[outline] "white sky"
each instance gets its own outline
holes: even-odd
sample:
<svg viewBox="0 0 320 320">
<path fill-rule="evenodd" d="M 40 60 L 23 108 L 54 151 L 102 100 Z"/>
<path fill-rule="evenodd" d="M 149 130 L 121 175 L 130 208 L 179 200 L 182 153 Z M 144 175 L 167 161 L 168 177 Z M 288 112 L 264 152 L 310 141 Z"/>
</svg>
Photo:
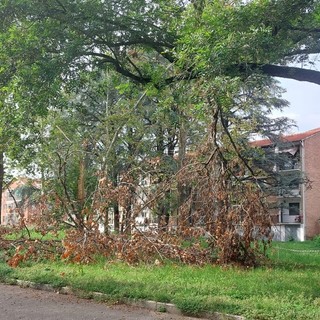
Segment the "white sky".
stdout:
<svg viewBox="0 0 320 320">
<path fill-rule="evenodd" d="M 292 132 L 302 132 L 306 131 L 320 127 L 320 86 L 306 82 L 304 82 L 286 79 L 279 79 L 281 83 L 282 87 L 286 89 L 287 92 L 283 94 L 283 98 L 290 102 L 290 107 L 286 108 L 281 114 L 281 116 L 285 116 L 296 121 L 298 127 L 292 129 Z"/>
</svg>

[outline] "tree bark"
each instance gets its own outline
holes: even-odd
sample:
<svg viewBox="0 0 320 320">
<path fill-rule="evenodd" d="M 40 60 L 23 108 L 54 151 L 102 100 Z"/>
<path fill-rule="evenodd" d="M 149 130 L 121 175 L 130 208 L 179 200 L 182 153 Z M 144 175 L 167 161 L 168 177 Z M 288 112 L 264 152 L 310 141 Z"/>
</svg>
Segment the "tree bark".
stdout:
<svg viewBox="0 0 320 320">
<path fill-rule="evenodd" d="M 238 69 L 241 73 L 245 73 L 245 72 L 249 73 L 261 70 L 260 71 L 264 74 L 272 77 L 276 77 L 289 79 L 308 82 L 320 85 L 320 72 L 318 71 L 288 66 L 284 66 L 268 64 L 261 65 L 257 64 L 243 64 L 238 67 Z"/>
<path fill-rule="evenodd" d="M 117 202 L 113 204 L 114 220 L 114 231 L 117 233 L 119 233 L 120 227 L 120 213 L 119 206 L 118 202 Z"/>
<path fill-rule="evenodd" d="M 81 158 L 79 164 L 79 168 L 78 187 L 78 200 L 80 207 L 81 211 L 84 207 L 85 199 L 85 162 L 83 158 Z"/>
</svg>

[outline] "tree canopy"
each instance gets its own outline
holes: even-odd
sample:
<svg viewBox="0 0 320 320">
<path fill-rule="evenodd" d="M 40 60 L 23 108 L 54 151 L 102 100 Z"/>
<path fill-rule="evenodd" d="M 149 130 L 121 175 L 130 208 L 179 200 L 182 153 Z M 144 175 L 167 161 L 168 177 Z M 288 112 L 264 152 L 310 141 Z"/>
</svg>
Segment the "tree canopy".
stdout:
<svg viewBox="0 0 320 320">
<path fill-rule="evenodd" d="M 274 109 L 283 109 L 289 103 L 281 98 L 282 91 L 274 77 L 281 77 L 320 84 L 320 72 L 313 69 L 314 57 L 320 51 L 320 2 L 309 0 L 195 0 L 191 1 L 165 0 L 52 0 L 5 0 L 0 3 L 0 154 L 4 153 L 23 167 L 32 166 L 42 173 L 46 194 L 48 224 L 54 217 L 74 226 L 87 237 L 88 230 L 97 230 L 97 225 L 102 220 L 108 234 L 109 212 L 113 213 L 115 231 L 130 233 L 134 219 L 148 208 L 164 231 L 168 228 L 170 218 L 175 217 L 178 233 L 187 235 L 192 226 L 203 226 L 211 236 L 209 246 L 218 252 L 220 262 L 239 261 L 244 264 L 256 264 L 255 250 L 260 250 L 259 240 L 270 239 L 270 216 L 266 214 L 267 202 L 263 193 L 266 185 L 277 183 L 274 170 L 266 170 L 264 164 L 269 160 L 267 152 L 250 147 L 250 139 L 256 135 L 275 138 L 291 124 L 288 119 L 270 117 Z M 81 241 L 72 234 L 69 247 L 76 248 Z M 102 239 L 99 235 L 91 241 L 97 243 Z M 121 224 L 119 218 L 120 206 L 123 214 Z M 143 183 L 149 181 L 148 189 Z"/>
<path fill-rule="evenodd" d="M 152 82 L 155 86 L 160 86 L 184 79 L 196 78 L 209 73 L 214 76 L 222 75 L 246 77 L 253 73 L 259 73 L 274 77 L 283 77 L 320 84 L 319 72 L 310 68 L 309 55 L 319 53 L 319 1 L 310 0 L 230 1 L 225 0 L 211 1 L 200 0 L 189 3 L 185 1 L 63 1 L 9 1 L 2 1 L 0 9 L 2 34 L 1 38 L 1 51 L 7 58 L 1 73 L 2 84 L 13 74 L 28 77 L 30 86 L 33 85 L 31 74 L 37 76 L 38 85 L 44 86 L 48 81 L 52 84 L 56 78 L 72 79 L 80 69 L 111 66 L 119 73 L 137 82 L 144 84 Z M 296 67 L 293 63 L 298 63 L 306 67 Z"/>
</svg>

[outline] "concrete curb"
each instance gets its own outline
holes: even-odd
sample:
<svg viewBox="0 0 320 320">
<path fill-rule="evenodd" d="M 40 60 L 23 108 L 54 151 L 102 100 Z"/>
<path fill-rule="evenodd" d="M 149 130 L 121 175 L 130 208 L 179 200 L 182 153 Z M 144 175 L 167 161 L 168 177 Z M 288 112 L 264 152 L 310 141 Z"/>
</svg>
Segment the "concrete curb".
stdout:
<svg viewBox="0 0 320 320">
<path fill-rule="evenodd" d="M 126 299 L 121 301 L 128 305 L 147 309 L 152 311 L 163 312 L 170 314 L 183 316 L 184 314 L 173 304 L 169 303 L 165 303 L 148 300 L 134 300 Z M 23 288 L 32 288 L 37 290 L 41 290 L 51 292 L 55 292 L 59 294 L 73 295 L 77 296 L 81 296 L 80 291 L 75 290 L 70 287 L 62 287 L 56 288 L 49 284 L 43 284 L 35 283 L 30 281 L 18 280 L 12 280 L 8 283 L 18 285 Z M 241 316 L 219 313 L 218 311 L 213 313 L 202 313 L 196 317 L 212 320 L 245 320 L 245 318 Z M 100 300 L 110 300 L 110 296 L 106 294 L 99 292 L 92 292 L 87 295 Z"/>
</svg>

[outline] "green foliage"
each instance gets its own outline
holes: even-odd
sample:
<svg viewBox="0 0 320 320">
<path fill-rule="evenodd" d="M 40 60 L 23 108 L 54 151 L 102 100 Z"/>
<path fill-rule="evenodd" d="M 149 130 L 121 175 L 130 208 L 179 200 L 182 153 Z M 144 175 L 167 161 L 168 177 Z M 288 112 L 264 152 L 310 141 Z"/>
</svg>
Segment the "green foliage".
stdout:
<svg viewBox="0 0 320 320">
<path fill-rule="evenodd" d="M 316 236 L 313 240 L 315 244 L 319 249 L 320 246 L 320 236 Z"/>
<path fill-rule="evenodd" d="M 289 1 L 249 1 L 245 3 L 238 1 L 230 3 L 226 1 L 207 2 L 200 19 L 194 12 L 194 7 L 189 7 L 185 14 L 185 19 L 183 27 L 180 31 L 178 53 L 183 66 L 187 65 L 204 74 L 216 75 L 228 74 L 235 75 L 237 71 L 236 65 L 246 64 L 247 72 L 250 73 L 250 64 L 254 63 L 258 64 L 288 62 L 304 50 L 300 51 L 303 43 L 309 43 L 310 39 L 304 32 L 308 33 L 315 26 L 312 22 L 313 10 L 317 10 L 318 1 L 297 1 L 293 3 Z M 309 59 L 305 55 L 302 59 Z"/>
<path fill-rule="evenodd" d="M 5 263 L 2 261 L 2 257 L 0 255 L 0 281 L 7 281 L 9 277 L 10 278 L 12 273 L 12 269 Z M 0 254 L 2 255 L 2 251 Z"/>
</svg>

